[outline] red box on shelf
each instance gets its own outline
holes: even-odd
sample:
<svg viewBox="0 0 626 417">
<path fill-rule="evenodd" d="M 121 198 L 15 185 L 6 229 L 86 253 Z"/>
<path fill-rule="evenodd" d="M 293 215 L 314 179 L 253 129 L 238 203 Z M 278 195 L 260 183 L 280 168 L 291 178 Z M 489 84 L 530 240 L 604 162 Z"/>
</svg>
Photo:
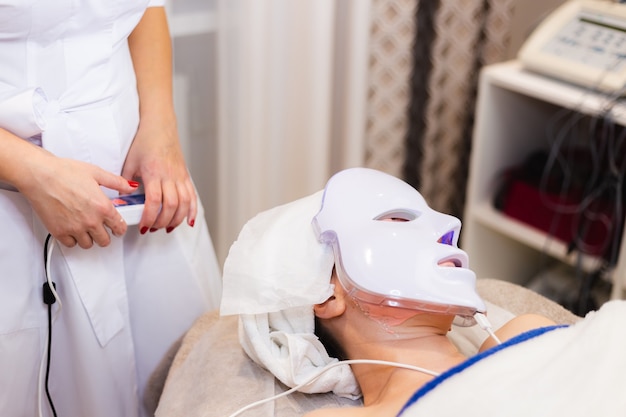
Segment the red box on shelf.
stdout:
<svg viewBox="0 0 626 417">
<path fill-rule="evenodd" d="M 608 257 L 615 231 L 613 206 L 610 202 L 598 200 L 584 210 L 576 210 L 580 205 L 581 199 L 579 195 L 561 195 L 545 193 L 536 187 L 521 180 L 512 180 L 505 191 L 501 209 L 507 215 L 538 229 L 568 245 L 579 235 L 579 241 L 576 249 L 591 255 Z"/>
</svg>

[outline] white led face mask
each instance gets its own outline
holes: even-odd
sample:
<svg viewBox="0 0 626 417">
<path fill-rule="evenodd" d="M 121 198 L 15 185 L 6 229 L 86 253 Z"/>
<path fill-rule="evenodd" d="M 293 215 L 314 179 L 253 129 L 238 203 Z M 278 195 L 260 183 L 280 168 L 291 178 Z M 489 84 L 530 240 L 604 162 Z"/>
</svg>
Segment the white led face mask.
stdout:
<svg viewBox="0 0 626 417">
<path fill-rule="evenodd" d="M 360 303 L 469 317 L 476 313 L 485 311 L 485 304 L 475 291 L 475 273 L 468 268 L 468 258 L 466 253 L 457 247 L 461 223 L 457 218 L 434 211 L 414 188 L 393 176 L 368 168 L 355 168 L 342 171 L 332 177 L 326 185 L 321 210 L 313 219 L 313 227 L 320 241 L 332 245 L 338 277 L 347 292 Z M 451 263 L 456 267 L 441 266 L 446 262 Z"/>
</svg>

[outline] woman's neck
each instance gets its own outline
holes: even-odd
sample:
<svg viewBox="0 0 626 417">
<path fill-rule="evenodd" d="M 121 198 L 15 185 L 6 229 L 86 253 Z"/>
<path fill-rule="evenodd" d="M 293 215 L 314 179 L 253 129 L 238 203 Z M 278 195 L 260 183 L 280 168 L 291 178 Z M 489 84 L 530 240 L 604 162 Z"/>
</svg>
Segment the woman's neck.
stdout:
<svg viewBox="0 0 626 417">
<path fill-rule="evenodd" d="M 347 351 L 350 359 L 371 359 L 395 362 L 422 368 L 439 374 L 462 362 L 466 359 L 450 341 L 446 335 L 450 325 L 452 318 L 438 315 L 419 314 L 398 326 L 388 327 L 368 318 L 351 328 L 344 328 L 346 339 L 350 341 Z M 351 366 L 363 394 L 364 405 L 388 408 L 399 410 L 415 391 L 431 380 L 433 376 L 419 371 L 372 364 L 360 364 Z"/>
</svg>

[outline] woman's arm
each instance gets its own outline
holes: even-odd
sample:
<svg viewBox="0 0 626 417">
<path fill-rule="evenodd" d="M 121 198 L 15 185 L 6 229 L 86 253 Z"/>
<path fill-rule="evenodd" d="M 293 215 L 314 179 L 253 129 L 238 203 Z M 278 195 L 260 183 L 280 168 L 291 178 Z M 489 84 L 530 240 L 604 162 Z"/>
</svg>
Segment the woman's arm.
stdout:
<svg viewBox="0 0 626 417">
<path fill-rule="evenodd" d="M 100 185 L 126 193 L 131 193 L 135 189 L 122 177 L 108 172 L 94 165 L 68 159 L 57 157 L 49 152 L 18 137 L 4 129 L 0 129 L 0 181 L 10 184 L 17 189 L 27 198 L 49 232 L 60 242 L 66 246 L 71 247 L 77 244 L 84 248 L 89 248 L 95 243 L 101 247 L 110 244 L 110 237 L 105 226 L 118 236 L 124 234 L 127 226 L 101 189 Z"/>
<path fill-rule="evenodd" d="M 164 7 L 147 8 L 141 20 L 129 38 L 129 45 L 136 74 L 140 106 L 140 122 L 138 131 L 127 156 L 122 175 L 127 178 L 141 178 L 146 192 L 146 206 L 140 225 L 141 232 L 165 228 L 169 232 L 186 218 L 188 223 L 193 226 L 197 211 L 197 200 L 194 188 L 187 170 L 179 141 L 173 104 L 172 83 L 172 57 L 171 42 Z"/>
</svg>

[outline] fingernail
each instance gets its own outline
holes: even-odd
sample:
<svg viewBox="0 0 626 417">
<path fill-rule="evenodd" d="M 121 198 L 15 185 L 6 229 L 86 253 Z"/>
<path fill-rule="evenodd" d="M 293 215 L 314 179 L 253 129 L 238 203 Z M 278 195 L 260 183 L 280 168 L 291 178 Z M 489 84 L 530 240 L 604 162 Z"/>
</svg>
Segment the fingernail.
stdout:
<svg viewBox="0 0 626 417">
<path fill-rule="evenodd" d="M 192 227 L 193 227 L 195 223 L 195 219 L 193 219 L 189 221 L 189 226 Z"/>
<path fill-rule="evenodd" d="M 174 227 L 170 227 L 166 228 L 166 233 L 169 233 L 174 230 Z"/>
<path fill-rule="evenodd" d="M 128 183 L 131 187 L 136 188 L 140 186 L 139 182 L 131 180 L 128 180 Z"/>
<path fill-rule="evenodd" d="M 155 228 L 150 228 L 150 232 L 152 233 L 157 231 L 159 229 Z"/>
<path fill-rule="evenodd" d="M 148 227 L 143 226 L 145 227 L 141 228 L 140 232 L 142 235 L 146 233 L 148 231 Z"/>
</svg>

